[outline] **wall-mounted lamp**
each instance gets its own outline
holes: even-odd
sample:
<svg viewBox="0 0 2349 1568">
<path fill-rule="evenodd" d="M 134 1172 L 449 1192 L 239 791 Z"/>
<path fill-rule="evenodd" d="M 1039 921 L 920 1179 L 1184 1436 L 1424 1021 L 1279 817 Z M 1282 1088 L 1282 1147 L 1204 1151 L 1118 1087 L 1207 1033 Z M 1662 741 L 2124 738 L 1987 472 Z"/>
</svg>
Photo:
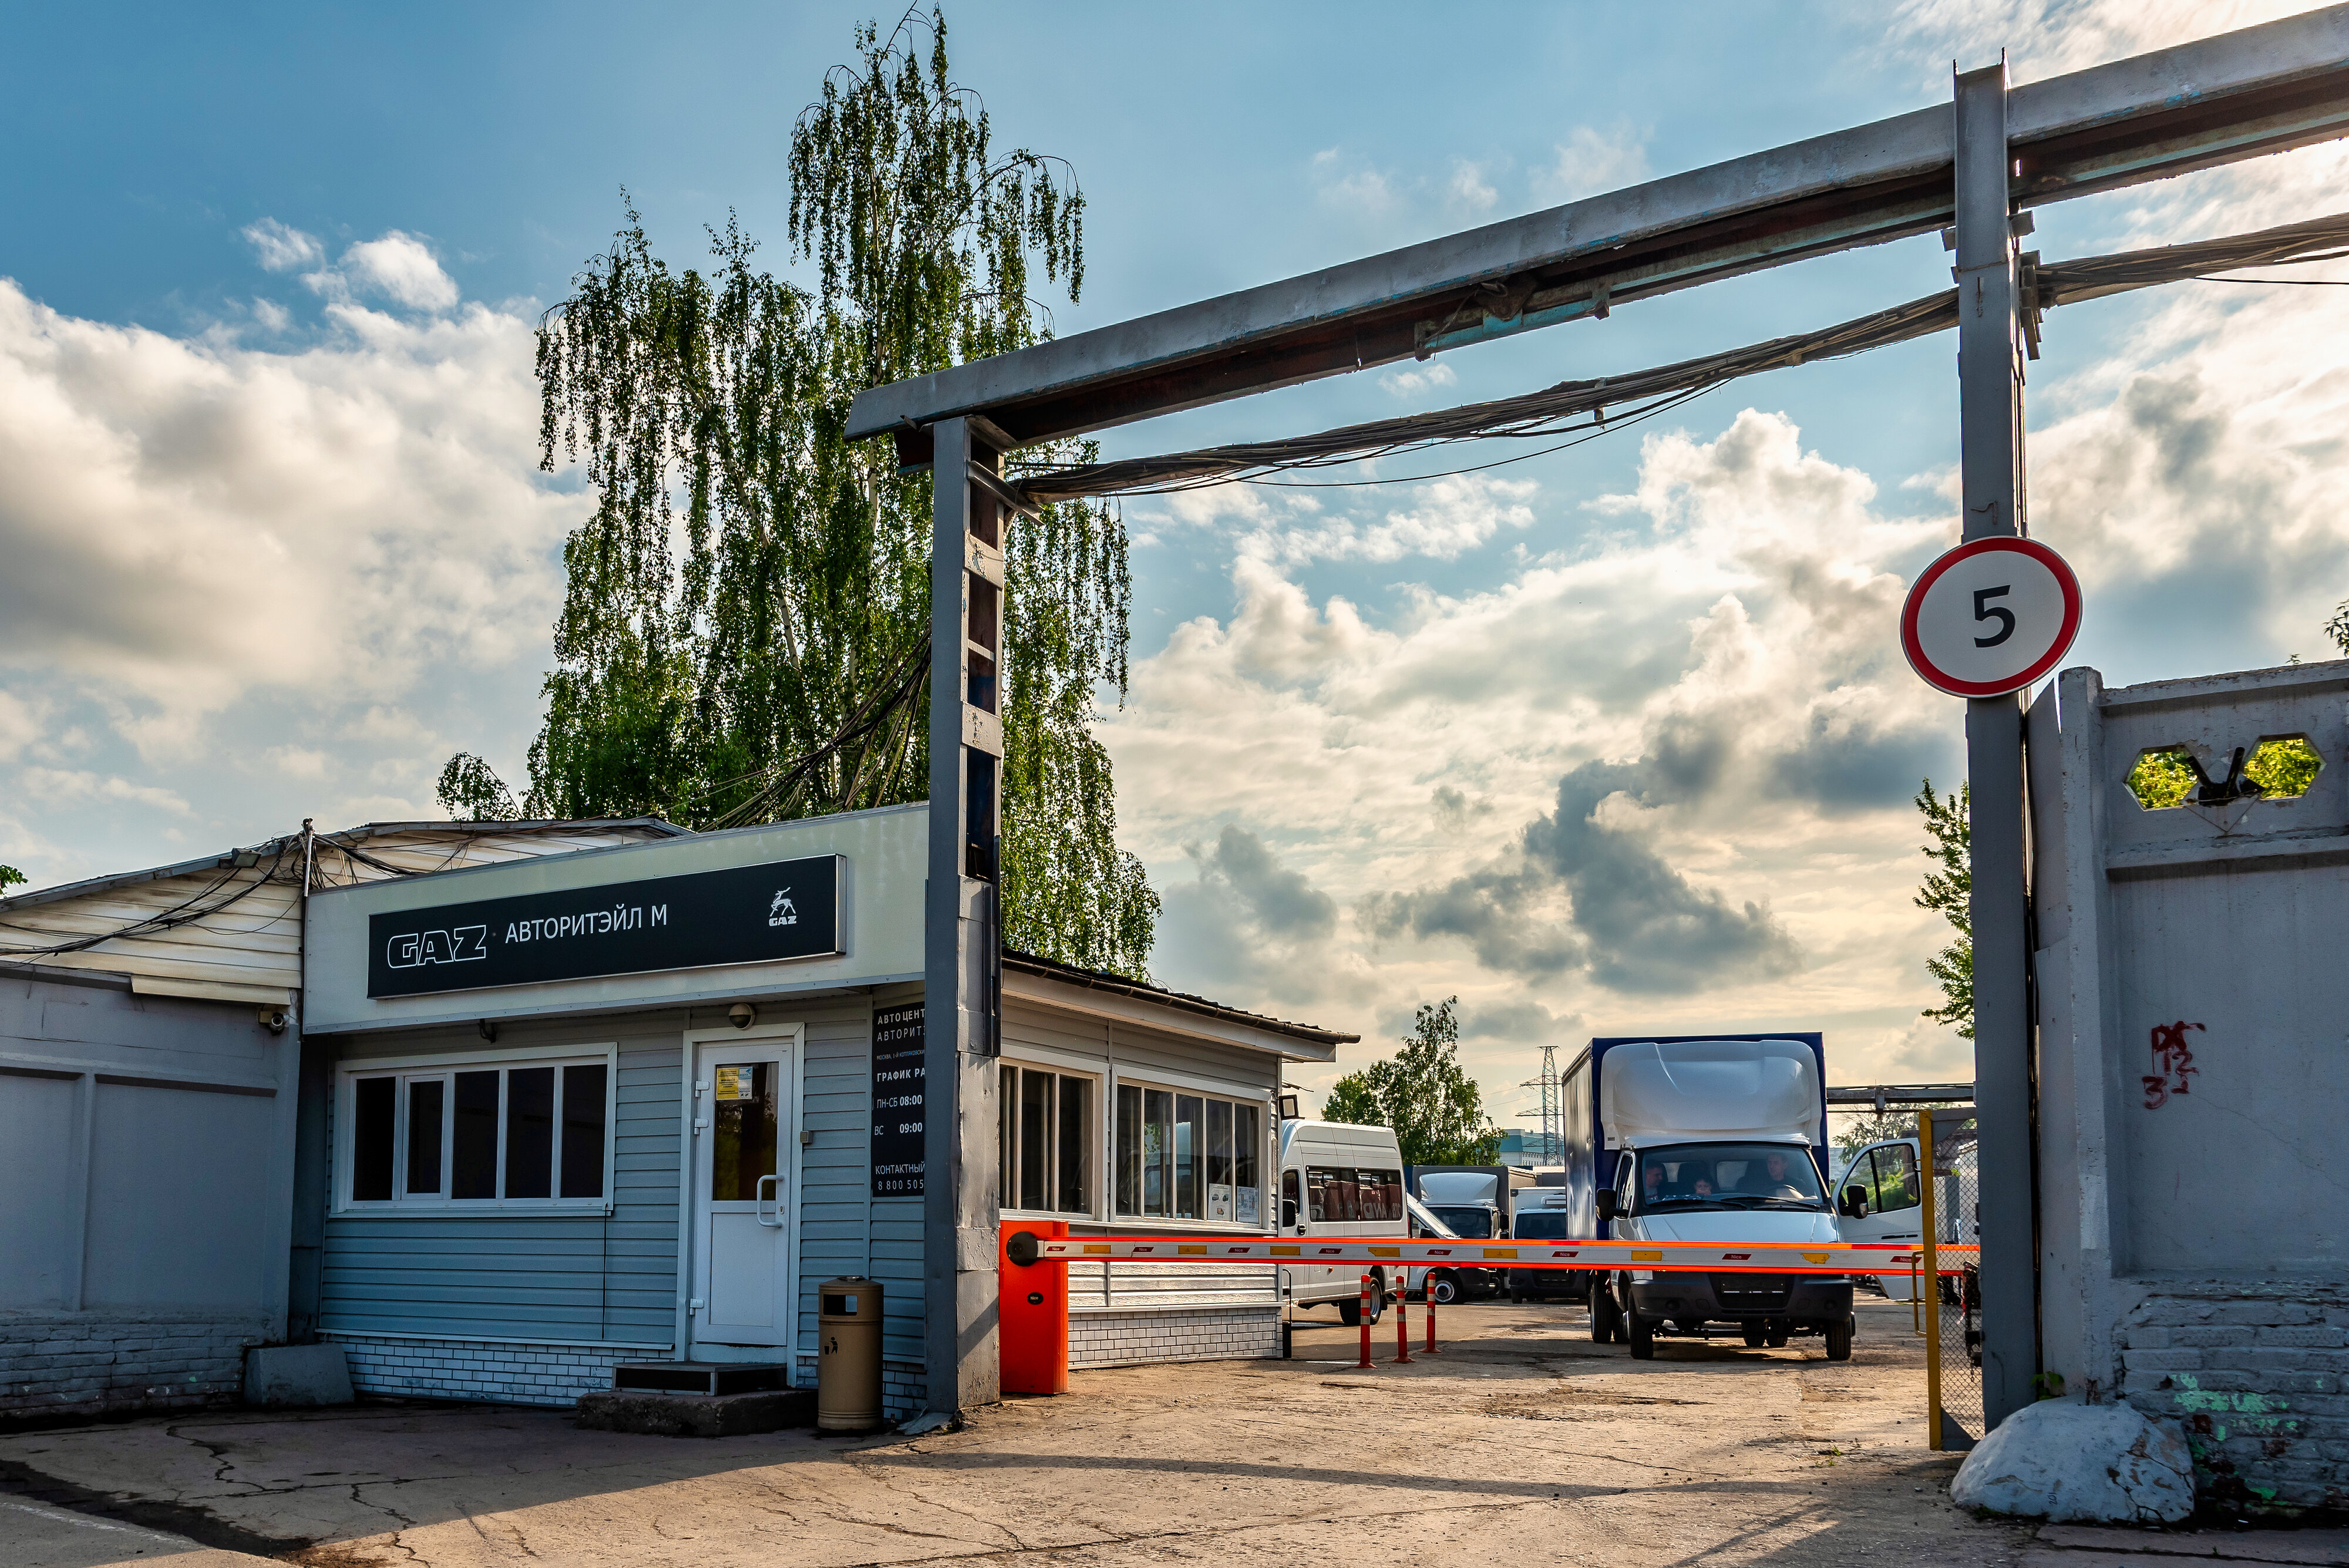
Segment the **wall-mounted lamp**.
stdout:
<svg viewBox="0 0 2349 1568">
<path fill-rule="evenodd" d="M 730 1024 L 739 1030 L 746 1029 L 755 1023 L 757 1016 L 756 1009 L 749 1002 L 737 1002 L 729 1010 L 728 1018 Z"/>
</svg>

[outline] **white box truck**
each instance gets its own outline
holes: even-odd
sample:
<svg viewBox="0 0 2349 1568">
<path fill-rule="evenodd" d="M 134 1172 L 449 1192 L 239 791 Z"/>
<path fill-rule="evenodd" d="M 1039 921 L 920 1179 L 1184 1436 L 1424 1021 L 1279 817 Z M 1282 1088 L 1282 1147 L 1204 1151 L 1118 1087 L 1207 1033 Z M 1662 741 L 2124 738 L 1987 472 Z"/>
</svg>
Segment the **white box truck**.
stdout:
<svg viewBox="0 0 2349 1568">
<path fill-rule="evenodd" d="M 1818 1033 L 1598 1038 L 1560 1076 L 1568 1141 L 1567 1227 L 1574 1237 L 1787 1245 L 1842 1240 L 1825 1179 L 1827 1163 L 1823 1038 Z M 1589 1277 L 1592 1338 L 1629 1345 L 1634 1358 L 1650 1359 L 1660 1336 L 1740 1335 L 1749 1346 L 1783 1345 L 1793 1336 L 1819 1335 L 1832 1361 L 1849 1358 L 1854 1324 L 1848 1277 L 1735 1272 L 1704 1273 L 1622 1269 Z"/>
</svg>

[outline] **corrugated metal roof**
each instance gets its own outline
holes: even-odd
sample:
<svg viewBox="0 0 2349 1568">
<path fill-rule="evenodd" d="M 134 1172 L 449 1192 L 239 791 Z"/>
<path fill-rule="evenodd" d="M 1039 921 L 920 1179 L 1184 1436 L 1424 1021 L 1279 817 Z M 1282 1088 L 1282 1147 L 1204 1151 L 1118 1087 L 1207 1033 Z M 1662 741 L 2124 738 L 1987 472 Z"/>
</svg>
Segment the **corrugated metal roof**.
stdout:
<svg viewBox="0 0 2349 1568">
<path fill-rule="evenodd" d="M 338 844 L 364 844 L 369 840 L 403 833 L 468 831 L 478 833 L 519 834 L 545 831 L 644 829 L 652 836 L 688 836 L 691 831 L 655 817 L 616 819 L 539 820 L 507 822 L 469 822 L 434 821 L 371 823 L 315 836 Z M 0 898 L 0 911 L 35 907 L 69 898 L 234 867 L 240 855 L 264 857 L 277 854 L 279 845 L 298 839 L 299 834 L 289 834 L 169 866 L 110 874 Z"/>
</svg>

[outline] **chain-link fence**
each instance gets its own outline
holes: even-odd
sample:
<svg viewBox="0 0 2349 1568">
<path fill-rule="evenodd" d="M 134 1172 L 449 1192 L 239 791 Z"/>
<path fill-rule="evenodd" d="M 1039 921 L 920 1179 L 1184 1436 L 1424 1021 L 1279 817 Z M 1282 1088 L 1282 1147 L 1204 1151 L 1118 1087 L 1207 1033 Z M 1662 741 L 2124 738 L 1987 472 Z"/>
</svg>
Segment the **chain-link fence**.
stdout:
<svg viewBox="0 0 2349 1568">
<path fill-rule="evenodd" d="M 1923 1299 L 1914 1309 L 1929 1351 L 1928 1397 L 1931 1411 L 1933 1448 L 1968 1447 L 1984 1433 L 1980 1286 L 1974 1253 L 1964 1253 L 1961 1272 L 1940 1273 L 1937 1282 L 1918 1293 Z M 1979 1245 L 1979 1157 L 1971 1114 L 1943 1110 L 1920 1118 L 1920 1135 L 1932 1176 L 1928 1187 L 1927 1227 L 1937 1245 Z M 1950 1262 L 1937 1257 L 1935 1266 L 1946 1269 Z"/>
</svg>

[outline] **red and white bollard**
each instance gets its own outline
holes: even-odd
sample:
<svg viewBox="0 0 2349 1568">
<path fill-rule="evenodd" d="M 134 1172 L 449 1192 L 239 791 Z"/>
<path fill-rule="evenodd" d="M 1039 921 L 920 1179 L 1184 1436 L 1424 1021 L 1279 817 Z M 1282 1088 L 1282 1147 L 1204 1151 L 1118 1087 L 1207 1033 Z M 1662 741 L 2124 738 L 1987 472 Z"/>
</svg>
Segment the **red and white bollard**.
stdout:
<svg viewBox="0 0 2349 1568">
<path fill-rule="evenodd" d="M 1426 1329 L 1423 1354 L 1432 1355 L 1438 1353 L 1434 1307 L 1436 1303 L 1432 1289 L 1423 1291 L 1426 1312 Z"/>
<path fill-rule="evenodd" d="M 1371 1368 L 1372 1277 L 1366 1273 L 1361 1278 L 1358 1316 L 1361 1338 L 1359 1369 Z"/>
<path fill-rule="evenodd" d="M 1413 1360 L 1409 1351 L 1407 1271 L 1403 1282 L 1404 1288 L 1399 1289 L 1396 1302 L 1397 1313 L 1396 1329 L 1397 1344 L 1396 1365 L 1409 1364 Z"/>
</svg>

